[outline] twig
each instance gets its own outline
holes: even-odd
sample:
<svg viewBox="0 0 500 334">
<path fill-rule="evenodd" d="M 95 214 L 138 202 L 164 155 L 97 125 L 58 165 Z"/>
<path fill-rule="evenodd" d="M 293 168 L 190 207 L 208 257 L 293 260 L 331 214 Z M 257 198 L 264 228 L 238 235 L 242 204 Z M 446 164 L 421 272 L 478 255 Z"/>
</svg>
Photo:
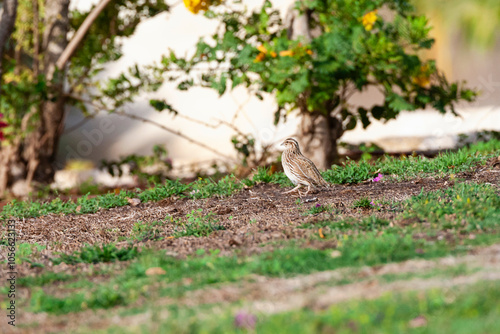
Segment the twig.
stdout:
<svg viewBox="0 0 500 334">
<path fill-rule="evenodd" d="M 244 135 L 235 125 L 223 120 L 219 119 L 214 119 L 218 122 L 216 124 L 212 124 L 193 118 L 192 117 L 180 114 L 176 114 L 175 118 L 176 117 L 179 117 L 187 120 L 204 126 L 210 128 L 215 129 L 221 126 L 222 125 L 224 125 L 228 127 L 236 132 L 241 135 Z"/>
<path fill-rule="evenodd" d="M 137 120 L 146 123 L 153 125 L 178 136 L 194 144 L 204 148 L 220 156 L 233 162 L 237 163 L 237 161 L 233 158 L 224 154 L 205 144 L 189 137 L 177 130 L 172 129 L 162 124 L 143 117 L 121 111 L 116 110 L 110 113 Z M 84 99 L 84 98 L 73 96 L 68 95 L 68 97 L 81 101 L 88 104 L 92 106 L 97 110 L 106 111 L 110 111 L 103 106 L 98 105 L 93 101 Z M 199 123 L 210 127 L 214 127 L 206 122 L 196 120 Z M 232 126 L 226 122 L 219 120 L 221 124 L 225 123 L 230 127 Z M 196 121 L 188 116 L 184 116 L 185 118 Z"/>
<path fill-rule="evenodd" d="M 59 58 L 56 63 L 57 68 L 62 69 L 75 51 L 89 29 L 98 16 L 104 9 L 108 5 L 111 0 L 103 0 L 95 7 L 91 11 L 77 31 Z"/>
<path fill-rule="evenodd" d="M 193 139 L 183 134 L 179 130 L 174 130 L 159 123 L 139 116 L 131 114 L 126 113 L 122 111 L 116 111 L 112 113 L 137 120 L 154 125 L 166 131 L 176 135 L 194 144 L 204 148 L 216 154 L 234 162 L 236 162 L 235 159 L 222 153 L 203 143 Z"/>
</svg>

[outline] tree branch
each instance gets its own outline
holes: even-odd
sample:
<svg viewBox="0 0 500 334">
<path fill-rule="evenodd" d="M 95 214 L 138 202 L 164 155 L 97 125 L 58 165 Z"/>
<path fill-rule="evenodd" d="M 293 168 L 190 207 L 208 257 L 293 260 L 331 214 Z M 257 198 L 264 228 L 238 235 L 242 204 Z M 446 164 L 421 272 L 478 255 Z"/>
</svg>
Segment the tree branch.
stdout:
<svg viewBox="0 0 500 334">
<path fill-rule="evenodd" d="M 66 64 L 73 54 L 85 36 L 85 35 L 93 23 L 108 4 L 112 0 L 102 0 L 89 14 L 86 18 L 73 37 L 59 58 L 56 63 L 57 68 L 62 69 Z"/>
<path fill-rule="evenodd" d="M 121 111 L 114 111 L 113 114 L 121 115 L 122 116 L 141 121 L 145 123 L 149 123 L 166 131 L 176 135 L 194 144 L 204 148 L 218 155 L 223 157 L 228 160 L 235 161 L 235 159 L 222 153 L 203 143 L 199 141 L 193 139 L 181 133 L 180 131 L 169 128 L 157 122 L 135 115 L 131 114 Z"/>
<path fill-rule="evenodd" d="M 221 126 L 222 125 L 224 125 L 235 131 L 237 133 L 241 135 L 244 135 L 235 125 L 223 120 L 219 119 L 214 120 L 218 122 L 216 124 L 212 124 L 199 120 L 196 119 L 189 116 L 180 114 L 176 114 L 175 117 L 179 117 L 185 119 L 194 123 L 200 124 L 206 127 L 210 128 L 215 129 Z"/>
<path fill-rule="evenodd" d="M 216 150 L 208 145 L 196 140 L 189 137 L 177 130 L 172 129 L 162 124 L 137 115 L 127 113 L 123 111 L 116 110 L 110 113 L 115 114 L 132 119 L 136 120 L 153 125 L 164 130 L 180 137 L 184 139 L 193 144 L 197 145 L 210 151 L 217 155 L 236 163 L 238 162 L 235 159 Z M 69 97 L 80 101 L 88 104 L 95 108 L 95 110 L 108 111 L 106 107 L 99 105 L 97 105 L 94 101 L 74 96 L 66 95 Z M 219 120 L 219 124 L 211 125 L 202 121 L 197 121 L 196 119 L 197 123 L 205 125 L 205 126 L 215 128 L 222 124 L 234 129 L 234 126 L 226 122 Z M 183 117 L 191 121 L 195 121 L 193 118 L 186 116 Z"/>
</svg>

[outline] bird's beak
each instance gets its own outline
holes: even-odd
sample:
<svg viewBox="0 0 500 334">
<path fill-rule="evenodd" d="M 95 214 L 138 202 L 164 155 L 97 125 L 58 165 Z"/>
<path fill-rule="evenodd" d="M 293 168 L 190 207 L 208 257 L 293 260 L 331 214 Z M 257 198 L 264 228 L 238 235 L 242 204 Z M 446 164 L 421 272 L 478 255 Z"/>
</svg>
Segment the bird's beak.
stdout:
<svg viewBox="0 0 500 334">
<path fill-rule="evenodd" d="M 285 141 L 284 143 L 283 141 L 280 145 L 280 146 L 284 146 Z"/>
</svg>

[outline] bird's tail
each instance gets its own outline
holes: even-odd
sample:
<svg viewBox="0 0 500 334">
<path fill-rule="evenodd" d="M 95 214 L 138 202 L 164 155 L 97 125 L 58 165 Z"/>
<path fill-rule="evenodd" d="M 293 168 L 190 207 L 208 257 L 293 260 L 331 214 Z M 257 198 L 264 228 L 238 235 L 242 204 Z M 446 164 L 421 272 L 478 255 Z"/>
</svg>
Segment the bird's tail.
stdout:
<svg viewBox="0 0 500 334">
<path fill-rule="evenodd" d="M 328 188 L 332 186 L 331 184 L 322 178 L 321 179 L 320 183 L 321 182 L 320 186 Z"/>
</svg>

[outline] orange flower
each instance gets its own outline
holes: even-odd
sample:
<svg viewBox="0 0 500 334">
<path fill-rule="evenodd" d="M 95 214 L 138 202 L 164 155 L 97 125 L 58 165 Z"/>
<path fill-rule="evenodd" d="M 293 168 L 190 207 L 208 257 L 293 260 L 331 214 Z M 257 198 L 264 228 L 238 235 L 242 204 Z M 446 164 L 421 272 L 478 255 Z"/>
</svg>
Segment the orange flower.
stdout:
<svg viewBox="0 0 500 334">
<path fill-rule="evenodd" d="M 260 62 L 265 58 L 265 53 L 261 53 L 263 52 L 259 53 L 255 59 L 254 60 L 255 63 Z"/>
<path fill-rule="evenodd" d="M 412 82 L 423 88 L 428 88 L 430 85 L 429 70 L 428 65 L 422 65 L 420 69 L 420 73 L 415 77 L 412 78 Z"/>
<path fill-rule="evenodd" d="M 377 19 L 377 15 L 376 14 L 378 10 L 374 10 L 365 14 L 361 19 L 362 23 L 365 28 L 366 31 L 368 31 L 372 30 L 373 26 Z"/>
<path fill-rule="evenodd" d="M 210 4 L 210 0 L 183 0 L 184 3 L 186 8 L 193 13 L 196 14 L 201 10 L 207 10 Z"/>
<path fill-rule="evenodd" d="M 295 53 L 291 50 L 287 50 L 285 51 L 281 51 L 279 54 L 279 55 L 284 57 L 285 56 L 293 56 L 294 54 Z"/>
<path fill-rule="evenodd" d="M 430 84 L 430 82 L 429 78 L 425 76 L 420 75 L 416 77 L 415 77 L 412 79 L 413 83 L 414 83 L 423 88 L 427 88 Z"/>
<path fill-rule="evenodd" d="M 307 52 L 306 53 L 310 55 L 313 55 L 313 51 L 309 49 L 305 51 Z"/>
<path fill-rule="evenodd" d="M 277 54 L 276 52 L 272 51 L 271 50 L 270 55 L 274 58 L 276 58 Z"/>
<path fill-rule="evenodd" d="M 258 50 L 262 53 L 266 54 L 268 51 L 263 45 L 259 45 L 258 47 L 257 45 L 257 50 Z"/>
</svg>

